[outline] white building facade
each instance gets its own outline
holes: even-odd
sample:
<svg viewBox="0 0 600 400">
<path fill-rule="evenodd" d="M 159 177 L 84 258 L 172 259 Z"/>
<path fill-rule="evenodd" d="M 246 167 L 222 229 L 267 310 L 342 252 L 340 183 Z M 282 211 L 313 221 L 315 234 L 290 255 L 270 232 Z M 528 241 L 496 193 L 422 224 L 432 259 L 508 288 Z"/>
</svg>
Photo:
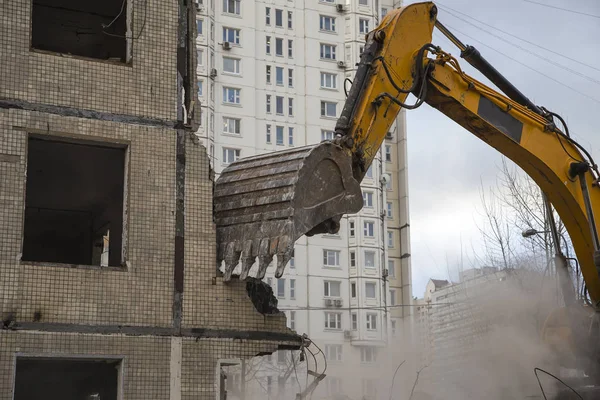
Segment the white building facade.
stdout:
<svg viewBox="0 0 600 400">
<path fill-rule="evenodd" d="M 363 48 L 365 34 L 374 28 L 388 11 L 399 6 L 400 2 L 389 0 L 262 0 L 198 0 L 198 35 L 197 39 L 199 96 L 202 123 L 197 135 L 206 146 L 217 174 L 237 158 L 311 144 L 333 138 L 335 125 L 345 101 L 345 84 L 348 89 Z M 375 399 L 378 376 L 377 365 L 384 355 L 389 336 L 396 333 L 408 312 L 397 312 L 400 305 L 411 301 L 406 178 L 398 176 L 398 172 L 406 173 L 404 153 L 394 150 L 394 159 L 386 155 L 386 148 L 405 149 L 396 144 L 405 138 L 404 113 L 401 113 L 389 136 L 393 146 L 383 146 L 362 184 L 365 204 L 362 212 L 342 218 L 339 234 L 302 237 L 295 245 L 294 257 L 280 280 L 273 278 L 274 268 L 269 268 L 266 277 L 279 301 L 278 307 L 286 313 L 289 327 L 306 334 L 326 353 L 328 362 L 327 379 L 316 392 L 329 397 L 349 390 Z M 278 396 L 277 385 L 296 385 L 293 394 L 298 391 L 293 374 L 280 382 L 290 364 L 275 354 L 270 360 L 283 368 L 270 368 L 277 376 L 261 371 L 265 378 L 259 386 L 273 396 Z M 344 369 L 364 368 L 363 380 L 344 381 Z M 393 192 L 397 200 L 387 201 L 388 192 Z"/>
</svg>

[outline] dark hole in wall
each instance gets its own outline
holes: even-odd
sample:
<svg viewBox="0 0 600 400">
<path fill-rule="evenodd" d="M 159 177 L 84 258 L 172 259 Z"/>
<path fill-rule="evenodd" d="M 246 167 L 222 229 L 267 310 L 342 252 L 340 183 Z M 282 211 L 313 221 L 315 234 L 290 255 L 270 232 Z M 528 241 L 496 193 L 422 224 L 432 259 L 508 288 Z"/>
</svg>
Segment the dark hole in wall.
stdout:
<svg viewBox="0 0 600 400">
<path fill-rule="evenodd" d="M 60 400 L 117 400 L 118 396 L 120 360 L 109 359 L 105 360 L 45 358 L 29 358 L 17 357 L 15 387 L 14 400 L 37 400 L 41 399 Z"/>
<path fill-rule="evenodd" d="M 30 137 L 28 144 L 26 199 L 23 248 L 23 261 L 33 261 L 88 265 L 120 266 L 122 262 L 121 257 L 123 222 L 124 181 L 125 169 L 125 148 L 67 142 Z"/>
<path fill-rule="evenodd" d="M 33 0 L 32 9 L 31 38 L 31 46 L 36 49 L 106 60 L 111 59 L 126 62 L 127 42 L 126 38 L 127 24 L 127 0 Z"/>
</svg>

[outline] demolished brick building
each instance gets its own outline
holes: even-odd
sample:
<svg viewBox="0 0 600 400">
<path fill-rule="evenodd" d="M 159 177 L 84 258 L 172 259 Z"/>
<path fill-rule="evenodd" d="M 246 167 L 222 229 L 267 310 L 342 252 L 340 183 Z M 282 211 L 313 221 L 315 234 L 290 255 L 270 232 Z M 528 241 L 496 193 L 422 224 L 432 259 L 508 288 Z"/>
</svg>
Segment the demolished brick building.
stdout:
<svg viewBox="0 0 600 400">
<path fill-rule="evenodd" d="M 0 399 L 58 398 L 145 399 L 215 399 L 222 388 L 218 373 L 220 363 L 300 346 L 300 338 L 286 327 L 284 314 L 261 315 L 254 307 L 243 281 L 224 284 L 216 266 L 216 242 L 212 202 L 213 181 L 205 148 L 195 139 L 195 104 L 195 8 L 190 0 L 168 1 L 142 0 L 15 0 L 0 3 L 0 237 Z"/>
</svg>

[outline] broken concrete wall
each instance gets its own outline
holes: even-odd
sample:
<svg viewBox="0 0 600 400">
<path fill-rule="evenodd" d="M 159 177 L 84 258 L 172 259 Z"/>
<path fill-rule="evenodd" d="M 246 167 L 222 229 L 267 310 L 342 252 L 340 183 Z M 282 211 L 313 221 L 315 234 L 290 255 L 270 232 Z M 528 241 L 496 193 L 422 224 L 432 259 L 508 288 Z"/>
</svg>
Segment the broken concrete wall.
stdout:
<svg viewBox="0 0 600 400">
<path fill-rule="evenodd" d="M 212 219 L 212 183 L 206 150 L 198 143 L 178 111 L 178 93 L 184 84 L 176 79 L 181 60 L 177 53 L 178 11 L 176 2 L 132 1 L 133 32 L 140 35 L 132 44 L 131 63 L 125 64 L 30 49 L 31 2 L 22 0 L 0 4 L 0 138 L 0 391 L 0 399 L 12 399 L 15 379 L 15 359 L 20 356 L 72 358 L 122 357 L 122 398 L 215 398 L 217 359 L 237 358 L 272 352 L 279 346 L 298 346 L 298 337 L 286 327 L 283 313 L 265 317 L 255 310 L 242 283 L 224 284 L 216 269 L 215 228 Z M 26 214 L 28 151 L 30 136 L 38 139 L 97 146 L 125 148 L 122 232 L 122 254 L 110 254 L 120 262 L 105 266 L 42 260 L 22 260 Z M 115 206 L 95 211 L 91 232 L 80 232 L 89 244 L 89 235 L 96 235 L 105 221 L 114 220 Z M 87 189 L 64 196 L 91 196 Z M 71 173 L 81 172 L 74 164 Z"/>
</svg>

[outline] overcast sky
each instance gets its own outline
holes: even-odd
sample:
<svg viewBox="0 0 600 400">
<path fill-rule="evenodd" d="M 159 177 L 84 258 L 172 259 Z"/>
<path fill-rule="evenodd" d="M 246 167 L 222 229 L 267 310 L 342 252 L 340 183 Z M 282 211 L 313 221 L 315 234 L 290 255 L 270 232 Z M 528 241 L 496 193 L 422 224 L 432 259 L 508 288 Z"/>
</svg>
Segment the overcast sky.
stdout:
<svg viewBox="0 0 600 400">
<path fill-rule="evenodd" d="M 598 16 L 594 17 L 542 6 L 526 0 L 444 0 L 436 2 L 439 8 L 438 18 L 464 43 L 474 45 L 497 69 L 534 102 L 562 115 L 568 123 L 572 136 L 589 150 L 595 158 L 600 158 L 600 128 L 594 122 L 600 114 L 600 0 L 535 0 L 536 2 Z M 466 252 L 481 245 L 476 223 L 480 218 L 481 203 L 479 193 L 481 183 L 487 187 L 494 185 L 501 158 L 500 154 L 439 112 L 424 104 L 419 110 L 407 111 L 409 186 L 413 295 L 421 298 L 428 278 L 448 278 L 447 259 L 452 267 L 460 257 L 461 238 Z M 481 24 L 477 20 L 500 29 L 593 67 L 589 67 L 559 56 Z M 433 42 L 457 57 L 460 51 L 435 30 Z M 461 66 L 468 74 L 486 83 L 491 84 L 463 60 Z M 500 36 L 517 47 L 505 42 L 492 35 Z M 555 66 L 551 62 L 559 64 L 574 72 Z M 497 52 L 502 52 L 518 61 L 512 60 Z M 550 62 L 530 54 L 536 53 Z M 484 29 L 477 29 L 465 20 Z"/>
</svg>

